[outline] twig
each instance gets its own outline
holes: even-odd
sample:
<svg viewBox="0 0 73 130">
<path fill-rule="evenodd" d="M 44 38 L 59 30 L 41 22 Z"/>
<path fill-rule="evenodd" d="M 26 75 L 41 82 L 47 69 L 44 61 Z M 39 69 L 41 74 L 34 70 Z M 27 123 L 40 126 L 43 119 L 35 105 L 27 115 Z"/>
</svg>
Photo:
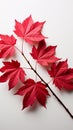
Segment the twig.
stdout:
<svg viewBox="0 0 73 130">
<path fill-rule="evenodd" d="M 54 92 L 50 87 L 48 84 L 48 83 L 45 82 L 45 81 L 39 74 L 33 67 L 29 61 L 26 57 L 23 52 L 21 52 L 16 46 L 16 48 L 22 55 L 26 61 L 29 65 L 30 67 L 34 72 L 41 80 L 45 85 L 46 83 L 46 85 L 50 91 L 57 100 L 65 110 L 69 115 L 73 120 L 73 116 L 69 110 L 61 100 Z"/>
</svg>

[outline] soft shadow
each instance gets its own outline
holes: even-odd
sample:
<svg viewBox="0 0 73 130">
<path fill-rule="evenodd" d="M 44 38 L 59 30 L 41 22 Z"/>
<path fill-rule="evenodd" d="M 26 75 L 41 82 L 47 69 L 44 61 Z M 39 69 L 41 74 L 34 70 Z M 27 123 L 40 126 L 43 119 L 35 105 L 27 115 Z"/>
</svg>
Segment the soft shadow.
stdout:
<svg viewBox="0 0 73 130">
<path fill-rule="evenodd" d="M 12 89 L 12 94 L 15 94 L 20 87 L 20 86 L 24 85 L 19 81 L 17 85 Z"/>
<path fill-rule="evenodd" d="M 59 90 L 60 94 L 68 93 L 66 94 L 73 94 L 73 91 L 68 90 L 64 89 L 63 88 L 60 92 Z"/>
<path fill-rule="evenodd" d="M 26 113 L 24 112 L 29 113 L 34 113 L 38 111 L 40 107 L 39 103 L 36 101 L 33 105 L 23 110 L 24 115 Z"/>
<path fill-rule="evenodd" d="M 39 107 L 39 105 L 37 101 L 33 104 L 33 105 L 28 108 L 28 112 L 33 112 L 38 111 Z"/>
</svg>

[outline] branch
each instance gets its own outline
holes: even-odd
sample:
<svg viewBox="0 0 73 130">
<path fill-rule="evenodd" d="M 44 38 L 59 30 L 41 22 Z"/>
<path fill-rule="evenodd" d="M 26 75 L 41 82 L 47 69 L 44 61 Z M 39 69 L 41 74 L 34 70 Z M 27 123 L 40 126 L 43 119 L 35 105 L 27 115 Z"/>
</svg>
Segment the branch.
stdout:
<svg viewBox="0 0 73 130">
<path fill-rule="evenodd" d="M 48 83 L 45 82 L 45 81 L 39 74 L 33 67 L 29 61 L 26 57 L 23 52 L 21 52 L 16 46 L 16 48 L 21 54 L 29 65 L 30 67 L 34 72 L 40 79 L 45 85 L 46 83 L 46 85 L 50 91 L 60 104 L 65 110 L 72 119 L 73 119 L 73 116 L 69 110 L 61 100 L 54 92 L 50 87 L 48 84 Z"/>
</svg>

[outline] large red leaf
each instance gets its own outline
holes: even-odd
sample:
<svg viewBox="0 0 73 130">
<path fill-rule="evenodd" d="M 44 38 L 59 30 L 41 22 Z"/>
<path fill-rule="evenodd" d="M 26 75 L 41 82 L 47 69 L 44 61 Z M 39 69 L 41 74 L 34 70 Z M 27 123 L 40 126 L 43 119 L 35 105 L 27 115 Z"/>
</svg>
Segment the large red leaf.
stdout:
<svg viewBox="0 0 73 130">
<path fill-rule="evenodd" d="M 7 82 L 5 81 L 9 80 L 9 89 L 10 89 L 16 86 L 20 79 L 21 82 L 24 82 L 25 77 L 25 73 L 23 69 L 20 67 L 20 63 L 17 61 L 12 60 L 11 62 L 3 62 L 4 65 L 0 70 L 3 74 L 4 72 L 4 74 L 0 76 L 0 82 Z"/>
<path fill-rule="evenodd" d="M 54 63 L 58 60 L 60 59 L 56 57 L 55 58 L 55 54 L 56 46 L 50 46 L 46 47 L 46 44 L 44 40 L 43 40 L 41 41 L 40 41 L 37 48 L 34 46 L 33 45 L 31 56 L 32 54 L 32 57 L 36 60 L 37 60 L 38 63 L 44 66 L 48 66 L 50 64 Z"/>
<path fill-rule="evenodd" d="M 32 19 L 31 15 L 27 18 L 21 23 L 16 20 L 15 21 L 15 30 L 14 31 L 16 35 L 22 38 L 27 42 L 31 44 L 35 42 L 41 41 L 41 40 L 45 38 L 41 33 L 42 28 L 45 22 L 36 22 L 34 23 Z"/>
<path fill-rule="evenodd" d="M 15 49 L 14 45 L 16 44 L 16 40 L 13 35 L 9 36 L 8 35 L 4 35 L 0 34 L 0 39 L 1 37 L 0 44 L 0 58 L 6 58 L 10 56 L 14 56 L 13 55 L 15 51 Z"/>
<path fill-rule="evenodd" d="M 41 81 L 37 82 L 36 82 L 32 79 L 27 79 L 24 83 L 24 85 L 15 93 L 19 95 L 24 96 L 23 103 L 23 109 L 31 105 L 33 105 L 33 104 L 35 101 L 36 100 L 42 105 L 45 107 L 47 106 L 45 106 L 46 102 L 46 99 L 49 94 L 46 88 L 46 85 L 40 82 Z"/>
<path fill-rule="evenodd" d="M 71 91 L 69 90 L 73 90 L 73 68 L 68 68 L 67 59 L 66 61 L 58 62 L 60 63 L 55 63 L 51 66 L 51 70 L 48 70 L 48 74 L 49 73 L 52 78 L 53 76 L 53 82 L 56 86 L 57 87 L 61 90 L 61 89 L 65 89 Z"/>
</svg>

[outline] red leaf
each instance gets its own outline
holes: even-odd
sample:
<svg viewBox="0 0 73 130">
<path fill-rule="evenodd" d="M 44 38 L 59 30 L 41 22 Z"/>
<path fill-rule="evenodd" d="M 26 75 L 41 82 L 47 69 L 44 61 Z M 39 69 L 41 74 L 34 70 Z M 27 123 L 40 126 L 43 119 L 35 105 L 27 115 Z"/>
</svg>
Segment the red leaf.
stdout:
<svg viewBox="0 0 73 130">
<path fill-rule="evenodd" d="M 23 86 L 15 93 L 22 96 L 24 96 L 23 103 L 23 109 L 31 105 L 33 105 L 33 104 L 35 101 L 36 100 L 42 105 L 45 107 L 47 106 L 45 106 L 46 102 L 46 99 L 49 94 L 46 88 L 46 85 L 40 82 L 41 81 L 37 82 L 36 82 L 32 79 L 28 79 L 24 82 L 24 86 Z"/>
<path fill-rule="evenodd" d="M 21 23 L 16 20 L 15 21 L 15 30 L 14 31 L 16 35 L 22 38 L 27 42 L 31 44 L 35 42 L 41 41 L 42 40 L 46 38 L 47 37 L 44 37 L 41 33 L 42 28 L 45 22 L 37 22 L 33 23 L 33 21 L 31 15 L 27 18 Z"/>
<path fill-rule="evenodd" d="M 11 62 L 3 62 L 4 66 L 0 69 L 1 72 L 4 72 L 4 74 L 0 76 L 0 82 L 7 82 L 5 81 L 9 80 L 9 89 L 11 89 L 16 86 L 20 79 L 21 82 L 24 82 L 25 74 L 24 70 L 20 67 L 20 63 L 17 61 L 12 60 Z"/>
<path fill-rule="evenodd" d="M 44 40 L 42 40 L 41 42 L 40 40 L 38 47 L 37 48 L 34 46 L 33 45 L 31 56 L 35 59 L 36 59 L 38 63 L 44 66 L 48 66 L 50 64 L 54 63 L 58 60 L 60 59 L 56 57 L 55 56 L 55 52 L 56 46 L 50 46 L 46 47 L 46 44 Z"/>
<path fill-rule="evenodd" d="M 65 89 L 69 91 L 72 90 L 73 90 L 73 68 L 68 68 L 67 60 L 65 61 L 63 61 L 58 63 L 54 63 L 51 68 L 51 70 L 48 70 L 48 74 L 49 73 L 52 78 L 53 76 L 53 82 L 56 86 L 57 87 L 61 90 L 61 89 Z"/>
<path fill-rule="evenodd" d="M 11 36 L 5 35 L 1 35 L 0 33 L 0 39 L 1 37 L 0 44 L 0 58 L 6 58 L 10 56 L 14 56 L 13 55 L 15 51 L 15 49 L 14 45 L 16 44 L 16 40 L 12 34 Z"/>
</svg>

